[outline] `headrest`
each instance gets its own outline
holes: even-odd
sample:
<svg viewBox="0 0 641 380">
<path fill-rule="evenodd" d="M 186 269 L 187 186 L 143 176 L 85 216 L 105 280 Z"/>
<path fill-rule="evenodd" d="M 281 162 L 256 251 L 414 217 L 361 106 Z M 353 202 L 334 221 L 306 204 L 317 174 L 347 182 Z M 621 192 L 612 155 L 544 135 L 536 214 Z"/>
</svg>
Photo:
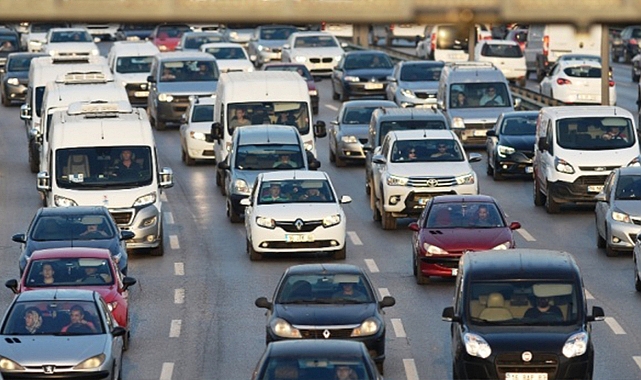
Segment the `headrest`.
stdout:
<svg viewBox="0 0 641 380">
<path fill-rule="evenodd" d="M 487 307 L 504 307 L 504 298 L 502 294 L 500 293 L 492 293 L 488 296 Z"/>
</svg>

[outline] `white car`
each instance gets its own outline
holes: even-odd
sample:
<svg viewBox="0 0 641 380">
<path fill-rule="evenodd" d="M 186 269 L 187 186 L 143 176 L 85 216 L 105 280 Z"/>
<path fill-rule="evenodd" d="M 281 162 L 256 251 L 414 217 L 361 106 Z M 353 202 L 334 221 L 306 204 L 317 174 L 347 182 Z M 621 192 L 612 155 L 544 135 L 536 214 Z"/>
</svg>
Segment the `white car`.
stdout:
<svg viewBox="0 0 641 380">
<path fill-rule="evenodd" d="M 31 23 L 28 28 L 26 33 L 21 34 L 21 43 L 25 49 L 29 52 L 41 52 L 46 40 L 47 33 L 51 28 L 66 27 L 67 25 L 63 23 Z"/>
<path fill-rule="evenodd" d="M 248 72 L 252 72 L 255 68 L 248 55 L 245 49 L 241 44 L 235 43 L 230 43 L 218 42 L 216 43 L 207 43 L 200 46 L 200 51 L 213 55 L 216 59 L 217 65 L 221 73 L 237 71 Z"/>
<path fill-rule="evenodd" d="M 247 236 L 247 251 L 252 261 L 262 259 L 263 253 L 309 253 L 328 252 L 332 254 L 334 259 L 346 259 L 346 217 L 341 205 L 351 203 L 351 198 L 345 195 L 338 198 L 327 173 L 318 171 L 287 170 L 283 171 L 262 173 L 258 175 L 250 197 L 241 200 L 241 205 L 245 206 L 245 224 Z"/>
<path fill-rule="evenodd" d="M 518 83 L 520 86 L 524 86 L 526 81 L 526 61 L 518 43 L 514 41 L 502 40 L 482 40 L 476 45 L 474 57 L 476 61 L 489 62 L 500 69 L 509 81 Z"/>
<path fill-rule="evenodd" d="M 568 104 L 601 104 L 601 63 L 590 60 L 579 61 L 575 60 L 557 62 L 552 68 L 549 74 L 540 83 L 540 93 Z M 616 105 L 616 86 L 613 79 L 609 79 L 609 105 Z"/>
<path fill-rule="evenodd" d="M 332 74 L 333 69 L 339 62 L 344 52 L 342 46 L 334 35 L 324 32 L 297 32 L 291 34 L 288 40 L 283 46 L 281 58 L 282 62 L 292 62 L 305 64 L 311 74 L 316 76 L 321 75 L 328 76 Z"/>
<path fill-rule="evenodd" d="M 213 115 L 215 99 L 211 97 L 193 97 L 186 111 L 180 127 L 181 153 L 182 161 L 189 166 L 195 164 L 196 160 L 202 160 L 215 161 L 214 146 L 213 140 L 207 141 L 211 130 L 211 126 L 213 122 Z"/>
<path fill-rule="evenodd" d="M 45 45 L 43 47 L 43 52 L 55 57 L 81 57 L 96 56 L 100 54 L 98 47 L 93 41 L 93 38 L 87 30 L 83 28 L 51 28 L 47 34 Z"/>
</svg>

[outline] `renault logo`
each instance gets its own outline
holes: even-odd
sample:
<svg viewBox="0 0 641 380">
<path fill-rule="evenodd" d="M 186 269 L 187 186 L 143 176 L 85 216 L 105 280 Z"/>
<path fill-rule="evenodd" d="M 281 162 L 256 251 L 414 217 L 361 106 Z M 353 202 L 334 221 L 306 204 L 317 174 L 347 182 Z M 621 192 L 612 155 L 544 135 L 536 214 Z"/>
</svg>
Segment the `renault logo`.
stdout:
<svg viewBox="0 0 641 380">
<path fill-rule="evenodd" d="M 438 184 L 438 180 L 433 178 L 427 180 L 426 185 L 428 187 L 436 187 Z"/>
<path fill-rule="evenodd" d="M 43 369 L 44 374 L 54 374 L 55 368 L 55 366 L 51 365 L 45 365 L 44 364 Z"/>
<path fill-rule="evenodd" d="M 300 231 L 304 225 L 304 223 L 301 219 L 297 219 L 294 223 L 295 226 L 298 231 Z"/>
<path fill-rule="evenodd" d="M 528 351 L 526 351 L 522 353 L 521 357 L 524 362 L 530 362 L 532 359 L 532 353 Z"/>
<path fill-rule="evenodd" d="M 327 329 L 325 329 L 322 334 L 325 339 L 328 339 L 329 338 L 331 334 L 329 330 Z"/>
</svg>

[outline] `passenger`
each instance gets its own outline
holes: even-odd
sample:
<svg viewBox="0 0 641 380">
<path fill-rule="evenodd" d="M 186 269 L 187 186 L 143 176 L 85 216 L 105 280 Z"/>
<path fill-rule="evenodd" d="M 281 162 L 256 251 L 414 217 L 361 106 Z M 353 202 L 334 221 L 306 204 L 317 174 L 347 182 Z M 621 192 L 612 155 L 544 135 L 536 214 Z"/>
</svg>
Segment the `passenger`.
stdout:
<svg viewBox="0 0 641 380">
<path fill-rule="evenodd" d="M 290 156 L 287 154 L 283 154 L 279 155 L 279 160 L 274 163 L 272 167 L 274 168 L 281 169 L 289 169 L 298 167 L 298 165 L 292 161 L 290 160 Z"/>
<path fill-rule="evenodd" d="M 110 275 L 106 273 L 101 273 L 98 271 L 98 267 L 94 266 L 88 266 L 84 268 L 84 276 L 76 281 L 76 282 L 99 283 L 97 284 L 107 283 L 111 283 L 112 279 Z"/>
<path fill-rule="evenodd" d="M 295 117 L 292 112 L 285 111 L 280 113 L 277 121 L 276 124 L 289 125 L 293 126 L 297 126 L 296 118 Z"/>
<path fill-rule="evenodd" d="M 495 85 L 490 85 L 486 90 L 486 92 L 480 100 L 479 104 L 482 106 L 494 106 L 503 105 L 504 101 L 501 96 L 497 92 Z"/>
<path fill-rule="evenodd" d="M 135 178 L 139 177 L 142 168 L 139 163 L 136 162 L 133 154 L 130 149 L 124 149 L 120 154 L 120 160 L 115 164 L 113 173 L 116 177 L 123 178 Z"/>
<path fill-rule="evenodd" d="M 17 333 L 20 334 L 39 334 L 44 332 L 42 327 L 43 319 L 41 313 L 39 309 L 35 307 L 30 307 L 25 310 L 24 317 L 24 325 L 20 326 Z"/>
<path fill-rule="evenodd" d="M 448 147 L 445 143 L 441 143 L 437 145 L 438 151 L 432 154 L 430 157 L 435 158 L 446 158 L 453 157 L 453 155 L 448 151 Z"/>
<path fill-rule="evenodd" d="M 409 148 L 408 151 L 406 159 L 408 161 L 413 161 L 417 160 L 417 156 L 416 149 L 412 147 L 413 148 Z"/>
<path fill-rule="evenodd" d="M 235 128 L 236 127 L 241 126 L 252 125 L 251 124 L 250 120 L 245 117 L 246 116 L 246 112 L 244 108 L 240 107 L 235 109 L 235 116 L 231 119 L 230 124 L 229 124 L 231 128 Z"/>
<path fill-rule="evenodd" d="M 454 100 L 454 102 L 452 106 L 454 108 L 464 108 L 469 106 L 467 100 L 465 93 L 461 92 L 458 92 Z"/>
<path fill-rule="evenodd" d="M 310 188 L 306 190 L 305 194 L 302 195 L 300 199 L 302 200 L 309 201 L 325 201 L 326 197 L 321 193 L 319 188 Z"/>
<path fill-rule="evenodd" d="M 547 321 L 563 321 L 563 315 L 560 309 L 556 306 L 551 304 L 549 298 L 545 297 L 538 297 L 536 301 L 536 307 L 533 307 L 527 310 L 524 315 L 524 318 L 531 319 L 537 319 Z"/>
<path fill-rule="evenodd" d="M 65 326 L 61 329 L 61 333 L 72 332 L 86 332 L 82 330 L 85 330 L 88 332 L 96 332 L 96 329 L 92 322 L 85 320 L 85 312 L 81 305 L 73 305 L 70 310 L 70 316 L 71 320 L 69 324 Z"/>
<path fill-rule="evenodd" d="M 628 141 L 628 138 L 621 128 L 617 126 L 614 126 L 609 128 L 608 132 L 601 136 L 603 140 L 621 140 Z"/>
<path fill-rule="evenodd" d="M 165 67 L 161 76 L 161 81 L 172 81 L 176 80 L 176 76 L 175 75 L 170 68 Z"/>
<path fill-rule="evenodd" d="M 343 299 L 354 300 L 363 302 L 367 302 L 367 296 L 358 290 L 354 288 L 355 283 L 347 282 L 340 283 L 341 289 L 333 294 L 332 298 L 337 299 Z"/>
<path fill-rule="evenodd" d="M 80 234 L 79 236 L 84 239 L 98 239 L 110 236 L 103 230 L 101 228 L 98 224 L 88 224 L 85 231 Z"/>
<path fill-rule="evenodd" d="M 262 197 L 261 200 L 264 201 L 270 202 L 281 201 L 287 201 L 288 199 L 284 196 L 281 193 L 281 186 L 275 183 L 270 185 L 269 191 L 268 195 Z"/>
<path fill-rule="evenodd" d="M 348 366 L 340 365 L 335 367 L 335 372 L 336 370 L 334 379 L 337 380 L 355 380 L 359 379 L 355 371 L 351 368 Z"/>
<path fill-rule="evenodd" d="M 41 270 L 40 274 L 42 278 L 41 284 L 45 284 L 46 285 L 55 283 L 55 279 L 54 276 L 55 272 L 51 263 L 44 263 Z"/>
<path fill-rule="evenodd" d="M 477 212 L 474 219 L 471 224 L 475 226 L 481 227 L 485 227 L 496 226 L 496 223 L 490 215 L 487 206 L 482 205 L 478 207 Z"/>
</svg>

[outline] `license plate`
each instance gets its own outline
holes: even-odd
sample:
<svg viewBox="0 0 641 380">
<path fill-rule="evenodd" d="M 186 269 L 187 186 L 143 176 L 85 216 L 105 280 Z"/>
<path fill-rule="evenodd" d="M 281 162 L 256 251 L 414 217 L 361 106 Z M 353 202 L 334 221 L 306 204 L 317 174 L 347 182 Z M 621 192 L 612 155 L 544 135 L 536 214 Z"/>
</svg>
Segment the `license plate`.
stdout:
<svg viewBox="0 0 641 380">
<path fill-rule="evenodd" d="M 459 269 L 456 268 L 452 269 L 452 275 L 453 277 L 457 276 L 458 272 L 458 270 Z"/>
<path fill-rule="evenodd" d="M 314 242 L 314 236 L 311 234 L 288 234 L 284 236 L 287 243 L 309 242 Z"/>
<path fill-rule="evenodd" d="M 592 186 L 588 186 L 587 191 L 589 192 L 598 193 L 602 191 L 604 186 L 602 185 L 590 185 Z"/>
<path fill-rule="evenodd" d="M 592 95 L 582 94 L 578 94 L 577 97 L 578 100 L 596 100 L 596 96 Z"/>
<path fill-rule="evenodd" d="M 529 174 L 533 173 L 533 167 L 527 166 L 529 167 L 525 167 L 525 173 Z"/>
<path fill-rule="evenodd" d="M 508 373 L 510 372 L 506 373 L 506 380 L 547 380 L 548 378 L 547 373 Z"/>
<path fill-rule="evenodd" d="M 136 91 L 135 93 L 134 91 L 134 96 L 137 97 L 148 97 L 149 93 L 149 91 Z"/>
<path fill-rule="evenodd" d="M 478 137 L 485 136 L 486 136 L 487 131 L 485 130 L 474 130 L 473 133 L 473 135 Z"/>
<path fill-rule="evenodd" d="M 449 54 L 449 60 L 456 61 L 463 60 L 467 59 L 466 58 L 465 54 Z"/>
<path fill-rule="evenodd" d="M 383 88 L 383 84 L 381 83 L 366 83 L 364 87 L 367 90 L 381 89 Z"/>
</svg>

